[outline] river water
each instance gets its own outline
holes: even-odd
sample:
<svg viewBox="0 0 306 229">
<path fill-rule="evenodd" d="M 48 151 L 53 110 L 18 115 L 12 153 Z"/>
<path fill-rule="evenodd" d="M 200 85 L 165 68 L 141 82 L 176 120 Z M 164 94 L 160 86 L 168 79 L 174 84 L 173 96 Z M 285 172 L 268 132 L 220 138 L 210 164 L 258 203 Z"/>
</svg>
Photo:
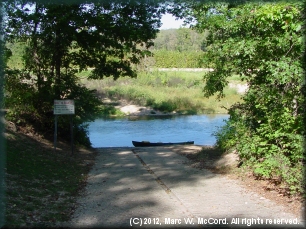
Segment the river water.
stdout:
<svg viewBox="0 0 306 229">
<path fill-rule="evenodd" d="M 165 116 L 143 116 L 135 117 L 113 118 L 105 118 L 97 119 L 93 122 L 89 123 L 89 137 L 93 147 L 132 147 L 132 140 L 139 141 L 162 142 L 171 142 L 194 141 L 196 145 L 214 145 L 217 139 L 211 134 L 224 124 L 224 120 L 228 119 L 230 115 L 224 114 L 214 114 L 212 115 Z"/>
</svg>

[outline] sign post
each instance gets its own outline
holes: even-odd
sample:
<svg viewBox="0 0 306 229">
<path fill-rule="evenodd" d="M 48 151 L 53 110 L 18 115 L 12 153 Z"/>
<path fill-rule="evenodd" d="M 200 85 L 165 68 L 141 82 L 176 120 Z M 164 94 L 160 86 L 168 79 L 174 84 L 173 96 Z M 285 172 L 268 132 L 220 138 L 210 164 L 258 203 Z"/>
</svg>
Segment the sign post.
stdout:
<svg viewBox="0 0 306 229">
<path fill-rule="evenodd" d="M 54 151 L 56 151 L 57 133 L 57 121 L 58 115 L 71 115 L 70 120 L 70 124 L 71 142 L 71 151 L 73 155 L 73 132 L 72 115 L 76 114 L 75 113 L 75 109 L 74 100 L 54 100 L 54 107 L 55 123 L 54 142 Z"/>
<path fill-rule="evenodd" d="M 55 123 L 54 138 L 54 153 L 56 151 L 56 147 L 57 135 L 57 120 L 58 116 L 56 115 L 55 115 Z"/>
</svg>

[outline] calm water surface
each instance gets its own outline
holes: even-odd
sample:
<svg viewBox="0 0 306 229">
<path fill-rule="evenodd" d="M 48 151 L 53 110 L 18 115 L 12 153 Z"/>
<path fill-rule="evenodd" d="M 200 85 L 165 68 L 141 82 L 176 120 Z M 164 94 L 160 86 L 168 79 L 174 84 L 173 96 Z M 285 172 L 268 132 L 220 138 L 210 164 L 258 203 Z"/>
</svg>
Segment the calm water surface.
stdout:
<svg viewBox="0 0 306 229">
<path fill-rule="evenodd" d="M 217 139 L 211 134 L 224 124 L 223 120 L 229 119 L 229 115 L 223 114 L 217 114 L 215 115 L 202 115 L 180 116 L 151 116 L 116 118 L 107 118 L 97 119 L 89 124 L 89 137 L 93 147 L 132 147 L 132 140 L 139 141 L 162 142 L 170 142 L 193 141 L 198 145 L 214 145 Z"/>
</svg>

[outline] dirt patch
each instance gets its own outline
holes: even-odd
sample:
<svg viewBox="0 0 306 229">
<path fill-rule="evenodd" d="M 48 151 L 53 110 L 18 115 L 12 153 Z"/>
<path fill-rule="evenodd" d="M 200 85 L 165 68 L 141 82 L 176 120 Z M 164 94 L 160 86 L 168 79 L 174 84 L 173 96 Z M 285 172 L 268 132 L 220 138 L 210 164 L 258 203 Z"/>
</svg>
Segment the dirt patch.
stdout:
<svg viewBox="0 0 306 229">
<path fill-rule="evenodd" d="M 229 172 L 233 167 L 237 167 L 238 163 L 238 155 L 234 153 L 228 154 L 224 154 L 218 149 L 212 146 L 199 146 L 195 145 L 193 146 L 172 147 L 172 150 L 177 153 L 186 156 L 190 161 L 187 163 L 194 168 L 203 169 L 203 168 L 208 169 L 216 173 L 223 174 L 229 173 Z"/>
<path fill-rule="evenodd" d="M 163 115 L 164 113 L 150 108 L 136 105 L 127 104 L 127 105 L 116 106 L 117 110 L 118 109 L 126 115 L 138 116 L 145 115 Z"/>
<path fill-rule="evenodd" d="M 238 84 L 233 83 L 229 83 L 229 88 L 233 88 L 240 94 L 244 94 L 248 89 L 248 85 L 246 84 L 242 84 L 236 83 Z"/>
<path fill-rule="evenodd" d="M 189 160 L 188 164 L 193 167 L 200 169 L 208 169 L 213 172 L 227 177 L 231 179 L 238 180 L 246 189 L 258 194 L 263 198 L 268 199 L 274 202 L 279 205 L 284 206 L 289 212 L 294 214 L 300 217 L 302 210 L 304 213 L 304 204 L 302 196 L 287 196 L 280 192 L 279 188 L 270 182 L 266 180 L 258 180 L 253 176 L 252 172 L 245 170 L 247 169 L 238 168 L 239 162 L 239 158 L 236 152 L 225 154 L 219 150 L 212 146 L 184 146 L 182 147 L 174 147 L 171 149 L 175 152 L 188 158 Z"/>
<path fill-rule="evenodd" d="M 117 109 L 124 113 L 125 115 L 130 116 L 139 116 L 158 115 L 174 115 L 177 113 L 175 112 L 168 113 L 166 112 L 162 112 L 158 110 L 156 110 L 150 107 L 143 106 L 137 105 L 133 102 L 123 99 L 118 100 L 112 100 L 108 98 L 103 98 L 105 99 L 102 99 L 104 104 L 112 105 Z"/>
</svg>

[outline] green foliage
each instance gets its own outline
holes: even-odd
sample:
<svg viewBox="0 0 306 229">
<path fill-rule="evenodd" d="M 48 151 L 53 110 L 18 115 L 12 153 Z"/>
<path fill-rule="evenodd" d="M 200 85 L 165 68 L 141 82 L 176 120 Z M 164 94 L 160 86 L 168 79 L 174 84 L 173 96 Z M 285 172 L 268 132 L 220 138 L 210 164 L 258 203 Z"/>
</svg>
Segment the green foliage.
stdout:
<svg viewBox="0 0 306 229">
<path fill-rule="evenodd" d="M 210 31 L 205 43 L 206 50 L 205 61 L 209 61 L 214 70 L 205 75 L 206 84 L 204 90 L 206 97 L 218 93 L 219 98 L 223 96 L 223 90 L 227 86 L 229 76 L 233 74 L 239 74 L 241 79 L 247 82 L 249 89 L 243 97 L 243 103 L 234 104 L 229 110 L 230 118 L 226 125 L 216 133 L 217 144 L 226 150 L 236 149 L 243 163 L 253 168 L 255 174 L 258 178 L 277 180 L 283 188 L 293 193 L 302 191 L 303 136 L 305 132 L 302 117 L 304 110 L 304 95 L 303 67 L 301 61 L 304 49 L 302 22 L 302 4 L 298 3 L 248 3 L 241 5 L 222 3 L 198 5 L 194 6 L 194 15 L 199 22 L 195 27 L 200 31 L 206 30 Z"/>
<path fill-rule="evenodd" d="M 233 93 L 231 89 L 225 91 L 225 98 L 217 102 L 215 97 L 207 98 L 203 97 L 202 88 L 204 85 L 201 72 L 171 72 L 153 71 L 151 72 L 143 72 L 139 74 L 137 78 L 131 78 L 121 77 L 115 81 L 109 77 L 102 80 L 82 80 L 83 83 L 89 88 L 97 90 L 98 94 L 103 95 L 114 100 L 121 99 L 129 100 L 138 105 L 149 106 L 157 110 L 164 112 L 175 112 L 183 114 L 219 113 L 226 113 L 227 111 L 222 107 L 231 105 L 240 100 L 240 95 L 236 93 Z M 107 109 L 104 109 L 104 113 L 107 113 Z M 110 110 L 110 114 L 115 111 Z"/>
<path fill-rule="evenodd" d="M 54 97 L 53 96 L 54 87 L 50 84 L 46 83 L 38 90 L 30 73 L 24 70 L 13 70 L 7 69 L 5 80 L 5 89 L 6 93 L 5 106 L 9 109 L 7 115 L 7 119 L 12 121 L 21 126 L 30 124 L 34 126 L 37 131 L 49 136 L 53 134 L 54 125 L 53 110 Z M 62 73 L 63 79 L 60 86 L 63 91 L 67 91 L 66 98 L 75 100 L 75 115 L 73 118 L 75 137 L 76 143 L 88 146 L 90 146 L 90 142 L 86 134 L 86 126 L 82 123 L 92 121 L 100 112 L 100 107 L 101 103 L 96 96 L 94 90 L 90 90 L 85 87 L 78 84 L 75 77 Z M 69 118 L 64 116 L 59 116 L 58 123 L 58 135 L 64 139 L 69 140 L 70 135 L 69 132 Z"/>
<path fill-rule="evenodd" d="M 161 30 L 157 33 L 157 37 L 153 41 L 155 45 L 148 49 L 153 53 L 149 54 L 137 65 L 138 69 L 143 70 L 149 68 L 197 68 L 208 67 L 208 61 L 204 61 L 205 53 L 202 51 L 205 51 L 204 42 L 208 34 L 206 30 L 202 33 L 199 33 L 195 30 L 188 28 L 181 28 L 177 29 Z"/>
<path fill-rule="evenodd" d="M 200 59 L 205 55 L 203 52 L 187 51 L 180 52 L 180 51 L 157 50 L 153 52 L 153 57 L 155 62 L 154 67 L 159 68 L 197 68 L 206 67 L 205 65 L 200 63 Z"/>
<path fill-rule="evenodd" d="M 154 51 L 159 50 L 176 51 L 180 52 L 193 51 L 198 52 L 203 51 L 203 43 L 207 34 L 207 32 L 201 33 L 199 33 L 195 30 L 188 28 L 178 28 L 180 29 L 176 29 L 160 30 L 159 32 L 154 40 L 154 45 L 149 49 Z"/>
<path fill-rule="evenodd" d="M 25 44 L 23 43 L 17 43 L 13 44 L 11 43 L 7 43 L 6 46 L 6 52 L 5 56 L 6 64 L 12 68 L 14 68 L 18 69 L 22 68 L 22 58 Z"/>
<path fill-rule="evenodd" d="M 7 59 L 12 52 L 16 57 L 7 62 L 8 66 L 5 78 L 5 104 L 9 111 L 7 118 L 21 125 L 32 124 L 37 131 L 50 135 L 53 128 L 53 115 L 52 108 L 54 99 L 74 99 L 76 109 L 74 119 L 74 130 L 77 143 L 89 145 L 85 123 L 94 119 L 101 111 L 101 103 L 94 91 L 80 85 L 76 73 L 81 72 L 89 68 L 93 69 L 87 77 L 94 78 L 102 78 L 110 76 L 117 78 L 121 76 L 136 76 L 136 72 L 132 69 L 132 65 L 138 64 L 140 59 L 145 55 L 149 53 L 147 49 L 151 46 L 157 32 L 163 8 L 152 2 L 119 2 L 115 4 L 107 2 L 101 2 L 94 4 L 59 4 L 32 2 L 21 4 L 18 0 L 6 2 L 5 6 L 7 13 L 7 18 L 5 28 L 7 42 Z M 58 122 L 59 136 L 65 137 L 69 135 L 69 126 L 67 129 L 67 117 L 60 116 Z"/>
</svg>

